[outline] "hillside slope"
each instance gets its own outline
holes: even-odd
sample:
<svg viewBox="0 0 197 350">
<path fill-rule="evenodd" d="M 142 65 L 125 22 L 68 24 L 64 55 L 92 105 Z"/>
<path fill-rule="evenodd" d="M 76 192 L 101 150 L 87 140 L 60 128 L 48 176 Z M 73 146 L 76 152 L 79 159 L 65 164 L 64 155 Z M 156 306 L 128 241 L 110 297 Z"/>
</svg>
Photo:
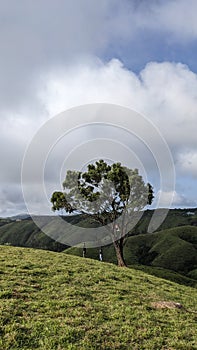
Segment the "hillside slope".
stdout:
<svg viewBox="0 0 197 350">
<path fill-rule="evenodd" d="M 187 226 L 178 227 L 165 230 L 155 233 L 147 235 L 142 235 L 130 237 L 127 241 L 125 245 L 125 253 L 128 263 L 138 263 L 147 265 L 158 266 L 173 270 L 182 273 L 187 274 L 197 267 L 197 227 Z"/>
<path fill-rule="evenodd" d="M 197 227 L 189 226 L 182 226 L 157 232 L 157 233 L 132 236 L 127 239 L 124 249 L 124 254 L 126 262 L 129 265 L 138 264 L 164 268 L 172 270 L 185 275 L 196 280 L 197 278 Z M 103 257 L 104 261 L 116 263 L 116 258 L 113 245 L 103 248 Z M 91 258 L 98 259 L 98 249 L 87 249 L 87 257 Z M 81 248 L 73 247 L 64 251 L 68 254 L 81 255 Z"/>
<path fill-rule="evenodd" d="M 197 293 L 195 289 L 183 286 L 151 276 L 140 271 L 116 267 L 115 265 L 53 252 L 4 246 L 0 246 L 0 277 L 1 281 L 0 304 L 0 348 L 6 350 L 16 349 L 25 350 L 37 349 L 48 350 L 56 349 L 85 350 L 97 349 L 102 350 L 153 350 L 180 349 L 189 350 L 196 349 L 196 305 Z M 166 304 L 166 302 L 181 303 L 181 308 L 174 307 L 173 303 Z"/>
<path fill-rule="evenodd" d="M 9 244 L 14 246 L 29 247 L 35 248 L 44 249 L 55 251 L 61 251 L 67 248 L 67 246 L 62 244 L 55 241 L 40 230 L 33 221 L 32 219 L 26 219 L 19 221 L 3 221 L 3 223 L 0 227 L 0 244 Z"/>
<path fill-rule="evenodd" d="M 194 209 L 169 209 L 171 210 L 163 209 L 156 209 L 156 212 L 158 217 L 163 214 L 162 213 L 167 211 L 167 215 L 165 219 L 162 223 L 158 230 L 159 231 L 175 227 L 189 225 L 193 226 L 197 226 L 197 208 L 192 208 Z M 146 210 L 143 215 L 143 216 L 136 226 L 132 231 L 136 234 L 143 234 L 147 233 L 148 228 L 153 212 L 153 210 Z"/>
</svg>

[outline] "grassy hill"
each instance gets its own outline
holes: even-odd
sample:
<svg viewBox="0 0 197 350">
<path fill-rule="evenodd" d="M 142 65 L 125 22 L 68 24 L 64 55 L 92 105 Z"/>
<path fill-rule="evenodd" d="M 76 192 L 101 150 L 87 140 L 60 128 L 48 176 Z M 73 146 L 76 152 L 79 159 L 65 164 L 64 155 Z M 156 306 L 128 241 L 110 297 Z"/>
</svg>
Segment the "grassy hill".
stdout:
<svg viewBox="0 0 197 350">
<path fill-rule="evenodd" d="M 197 209 L 173 209 L 168 212 L 168 215 L 161 227 L 166 229 L 153 234 L 147 234 L 147 229 L 153 212 L 150 210 L 145 211 L 143 216 L 133 231 L 125 246 L 125 255 L 127 263 L 135 268 L 144 270 L 154 275 L 187 285 L 195 286 L 197 278 L 197 251 L 196 235 L 197 229 L 196 225 L 197 219 Z M 21 220 L 18 216 L 15 218 L 0 219 L 0 244 L 36 248 L 61 252 L 69 247 L 57 242 L 50 237 L 50 231 L 48 236 L 37 227 L 31 218 L 26 218 Z M 91 227 L 93 231 L 99 225 L 87 216 L 77 215 L 63 218 L 71 224 L 64 234 L 73 237 L 79 234 L 76 226 L 85 227 Z M 104 261 L 111 262 L 117 263 L 113 247 L 104 247 Z M 98 259 L 98 249 L 92 250 L 88 249 L 87 256 L 91 258 Z M 72 248 L 65 251 L 70 254 L 82 255 L 81 249 Z M 50 230 L 58 232 L 59 231 L 55 220 L 54 225 L 50 225 Z M 43 227 L 47 224 L 48 220 L 46 216 L 43 219 Z M 163 209 L 158 209 L 159 216 Z M 190 227 L 185 225 L 190 223 Z M 169 230 L 165 228 L 172 228 Z"/>
<path fill-rule="evenodd" d="M 169 269 L 186 274 L 193 270 L 197 265 L 197 227 L 187 226 L 177 227 L 165 230 L 155 233 L 147 235 L 142 235 L 130 237 L 129 238 L 125 245 L 125 253 L 127 262 L 131 264 L 136 263 L 147 265 L 158 266 Z"/>
<path fill-rule="evenodd" d="M 4 350 L 29 349 L 56 350 L 89 350 L 93 349 L 104 350 L 168 350 L 189 350 L 196 349 L 196 330 L 197 312 L 196 305 L 197 293 L 195 289 L 175 284 L 133 269 L 119 268 L 114 265 L 64 254 L 45 251 L 4 246 L 0 246 L 0 277 L 1 281 L 0 296 L 0 348 Z M 172 302 L 180 303 L 184 307 L 176 308 Z"/>
<path fill-rule="evenodd" d="M 67 248 L 67 246 L 60 243 L 56 242 L 39 229 L 32 219 L 26 219 L 19 221 L 12 220 L 6 219 L 0 221 L 1 222 L 0 229 L 0 244 L 9 244 L 14 246 L 29 247 L 48 250 L 57 251 L 61 251 Z"/>
<path fill-rule="evenodd" d="M 193 226 L 197 226 L 197 208 L 192 208 L 194 209 L 172 209 L 168 210 L 167 216 L 158 229 L 158 231 L 159 231 L 175 227 L 189 225 Z M 131 233 L 138 234 L 143 234 L 147 233 L 148 228 L 151 218 L 153 214 L 153 210 L 146 210 L 143 215 L 141 219 L 132 231 Z M 155 209 L 158 217 L 163 214 L 162 213 L 166 211 L 166 209 Z"/>
<path fill-rule="evenodd" d="M 190 279 L 183 279 L 182 282 L 192 285 L 196 283 L 191 281 L 191 279 L 197 279 L 197 227 L 189 226 L 183 226 L 165 230 L 155 233 L 132 236 L 127 239 L 124 249 L 124 254 L 127 265 L 147 265 L 153 267 L 160 267 L 164 269 L 168 269 L 184 275 L 190 278 Z M 103 255 L 104 261 L 117 263 L 113 245 L 111 245 L 103 248 Z M 160 271 L 160 275 L 176 281 L 180 280 L 180 276 L 169 272 L 166 270 L 160 270 L 152 268 L 152 270 L 148 270 L 158 274 Z M 66 253 L 80 256 L 82 253 L 82 249 L 77 247 L 67 248 Z M 87 249 L 87 257 L 91 258 L 98 259 L 98 249 Z"/>
<path fill-rule="evenodd" d="M 40 216 L 39 219 L 40 227 L 42 227 L 42 231 L 31 218 L 13 220 L 12 218 L 0 219 L 0 244 L 12 245 L 20 247 L 30 247 L 34 248 L 50 250 L 55 251 L 61 251 L 65 250 L 68 246 L 64 244 L 58 243 L 58 238 L 56 241 L 50 237 L 58 237 L 58 233 L 59 229 L 58 225 L 57 216 Z M 61 218 L 70 224 L 63 232 L 63 234 L 65 241 L 67 236 L 72 237 L 79 235 L 79 231 L 76 227 L 91 227 L 93 231 L 95 227 L 98 227 L 98 223 L 92 220 L 88 217 L 84 215 L 74 215 L 72 216 L 63 217 Z M 62 226 L 60 226 L 60 231 L 62 230 Z M 48 235 L 45 233 L 47 231 Z"/>
</svg>

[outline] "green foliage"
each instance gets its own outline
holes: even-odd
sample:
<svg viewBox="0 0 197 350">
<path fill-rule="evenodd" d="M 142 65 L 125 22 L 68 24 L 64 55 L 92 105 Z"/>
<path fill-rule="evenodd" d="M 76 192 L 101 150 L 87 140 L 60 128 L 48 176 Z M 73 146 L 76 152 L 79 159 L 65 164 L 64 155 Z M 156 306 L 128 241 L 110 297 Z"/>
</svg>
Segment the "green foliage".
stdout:
<svg viewBox="0 0 197 350">
<path fill-rule="evenodd" d="M 54 192 L 51 198 L 52 206 L 53 210 L 65 209 L 66 212 L 70 213 L 74 211 L 87 214 L 91 216 L 97 221 L 103 225 L 109 224 L 108 226 L 115 249 L 119 266 L 125 266 L 123 254 L 123 244 L 125 239 L 129 232 L 127 228 L 129 223 L 135 213 L 143 209 L 148 204 L 152 204 L 153 194 L 153 190 L 150 184 L 145 184 L 137 169 L 129 169 L 121 165 L 121 163 L 116 163 L 109 165 L 101 159 L 94 164 L 89 164 L 87 171 L 83 173 L 69 170 L 66 175 L 63 185 L 65 192 Z M 120 218 L 118 225 L 118 229 L 120 233 L 117 238 L 117 223 L 114 221 Z"/>
<path fill-rule="evenodd" d="M 125 210 L 139 210 L 143 208 L 148 204 L 151 204 L 153 197 L 153 190 L 150 184 L 145 185 L 145 184 L 137 169 L 129 169 L 121 165 L 121 163 L 115 163 L 110 166 L 101 159 L 94 164 L 88 164 L 88 169 L 85 173 L 68 170 L 63 185 L 65 192 L 54 192 L 51 198 L 51 201 L 53 205 L 52 209 L 55 210 L 65 209 L 66 212 L 71 212 L 77 210 L 78 212 L 90 214 L 94 213 L 101 214 L 108 214 L 112 221 L 115 219 Z M 90 204 L 94 202 L 94 207 Z"/>
<path fill-rule="evenodd" d="M 63 209 L 70 213 L 74 210 L 73 209 L 66 199 L 65 194 L 61 192 L 55 191 L 52 196 L 51 201 L 53 204 L 52 209 L 53 211 Z"/>
<path fill-rule="evenodd" d="M 7 350 L 64 350 L 90 350 L 94 349 L 105 350 L 161 350 L 172 349 L 189 350 L 196 349 L 196 315 L 195 302 L 197 294 L 195 289 L 160 279 L 143 272 L 132 269 L 119 269 L 114 265 L 53 252 L 2 246 L 0 250 L 0 349 Z M 183 309 L 155 309 L 151 303 L 159 301 L 172 301 L 183 304 Z"/>
</svg>

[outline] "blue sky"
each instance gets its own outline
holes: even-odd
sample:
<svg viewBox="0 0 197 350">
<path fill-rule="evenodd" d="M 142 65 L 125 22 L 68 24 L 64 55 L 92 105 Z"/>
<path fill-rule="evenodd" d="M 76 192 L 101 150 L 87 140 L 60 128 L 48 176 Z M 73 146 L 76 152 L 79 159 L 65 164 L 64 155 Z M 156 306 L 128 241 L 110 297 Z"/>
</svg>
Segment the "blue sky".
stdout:
<svg viewBox="0 0 197 350">
<path fill-rule="evenodd" d="M 115 48 L 111 50 L 106 55 L 106 59 L 109 59 L 110 57 L 117 56 L 124 64 L 127 68 L 139 73 L 144 67 L 148 62 L 153 61 L 161 62 L 165 61 L 174 62 L 180 62 L 184 63 L 194 72 L 196 72 L 197 66 L 196 58 L 197 56 L 197 43 L 196 39 L 188 42 L 189 43 L 176 42 L 168 43 L 168 37 L 162 33 L 158 32 L 151 31 L 149 32 L 144 32 L 140 33 L 140 40 L 137 40 L 133 45 L 132 43 L 130 48 L 126 45 Z"/>
<path fill-rule="evenodd" d="M 0 1 L 0 113 L 1 123 L 0 156 L 1 163 L 0 186 L 0 216 L 7 216 L 26 211 L 21 188 L 21 167 L 25 149 L 41 126 L 58 113 L 81 104 L 102 102 L 114 103 L 136 110 L 147 117 L 158 128 L 165 139 L 171 151 L 176 171 L 176 189 L 173 207 L 197 207 L 196 185 L 197 175 L 197 145 L 196 134 L 197 112 L 197 25 L 196 17 L 197 9 L 197 0 L 152 0 L 148 1 L 138 0 L 102 0 L 98 2 L 90 0 L 57 1 L 43 0 L 37 2 L 30 0 Z M 50 182 L 49 189 L 56 188 L 58 185 L 49 173 Z M 36 193 L 32 193 L 32 199 L 37 203 Z M 154 184 L 159 192 L 158 181 Z"/>
</svg>

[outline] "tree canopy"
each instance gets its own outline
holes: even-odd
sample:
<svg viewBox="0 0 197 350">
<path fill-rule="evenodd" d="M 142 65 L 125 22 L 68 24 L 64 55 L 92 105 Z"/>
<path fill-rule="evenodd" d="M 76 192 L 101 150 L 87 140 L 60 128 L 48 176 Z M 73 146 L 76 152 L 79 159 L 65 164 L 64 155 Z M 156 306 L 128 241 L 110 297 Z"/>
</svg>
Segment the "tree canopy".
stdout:
<svg viewBox="0 0 197 350">
<path fill-rule="evenodd" d="M 126 266 L 123 254 L 123 246 L 126 238 L 129 232 L 129 223 L 134 215 L 141 210 L 152 203 L 153 197 L 153 189 L 150 183 L 145 184 L 142 177 L 139 173 L 138 169 L 130 169 L 118 163 L 108 164 L 104 160 L 100 160 L 93 164 L 89 164 L 86 172 L 68 170 L 63 185 L 64 192 L 54 192 L 51 198 L 52 206 L 53 211 L 63 209 L 68 213 L 84 213 L 92 217 L 103 225 L 107 225 L 109 229 L 109 233 L 113 242 L 119 266 Z"/>
</svg>

